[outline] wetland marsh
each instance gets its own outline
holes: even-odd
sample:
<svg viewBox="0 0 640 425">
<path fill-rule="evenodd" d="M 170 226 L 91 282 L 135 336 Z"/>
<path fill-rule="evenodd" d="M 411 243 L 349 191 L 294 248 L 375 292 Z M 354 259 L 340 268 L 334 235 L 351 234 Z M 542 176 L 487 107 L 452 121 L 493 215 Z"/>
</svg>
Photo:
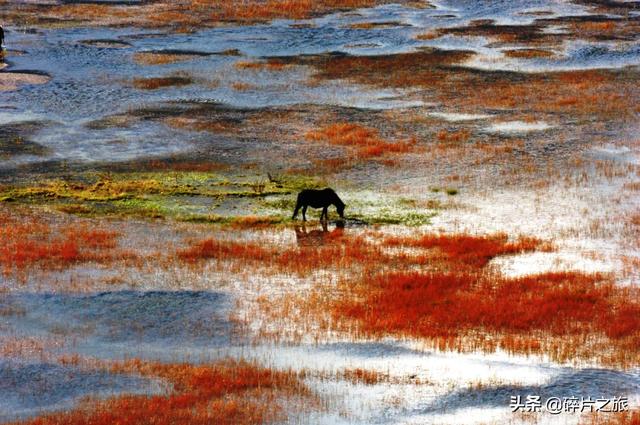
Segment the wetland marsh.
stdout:
<svg viewBox="0 0 640 425">
<path fill-rule="evenodd" d="M 640 412 L 640 1 L 592 0 L 472 1 L 301 0 L 68 2 L 0 0 L 0 21 L 6 33 L 0 71 L 0 422 L 10 424 L 438 424 L 637 424 Z M 512 396 L 549 398 L 627 398 L 628 412 L 511 412 Z M 290 219 L 299 190 L 332 186 L 346 204 L 344 221 L 330 207 L 328 224 L 317 221 L 321 211 L 309 209 L 307 223 Z"/>
</svg>

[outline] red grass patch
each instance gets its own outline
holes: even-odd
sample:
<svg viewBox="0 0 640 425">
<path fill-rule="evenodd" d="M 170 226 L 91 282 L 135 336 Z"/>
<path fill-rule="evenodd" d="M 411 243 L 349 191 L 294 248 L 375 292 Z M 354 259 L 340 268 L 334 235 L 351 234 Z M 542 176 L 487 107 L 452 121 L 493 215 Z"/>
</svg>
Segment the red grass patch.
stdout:
<svg viewBox="0 0 640 425">
<path fill-rule="evenodd" d="M 359 368 L 353 369 L 346 369 L 338 373 L 338 377 L 346 380 L 356 384 L 375 385 L 379 383 L 384 382 L 389 380 L 389 376 L 385 374 L 378 371 Z"/>
<path fill-rule="evenodd" d="M 268 0 L 264 1 L 254 0 L 239 2 L 231 2 L 219 0 L 190 0 L 196 4 L 204 4 L 208 5 L 213 4 L 217 5 L 212 17 L 221 20 L 262 21 L 281 18 L 298 19 L 303 19 L 308 18 L 315 14 L 322 13 L 332 9 L 342 8 L 367 7 L 376 4 L 376 0 Z"/>
<path fill-rule="evenodd" d="M 303 275 L 315 270 L 324 269 L 333 269 L 347 271 L 355 269 L 380 270 L 390 267 L 435 264 L 448 267 L 452 266 L 470 268 L 484 267 L 491 259 L 501 255 L 514 254 L 542 249 L 547 250 L 551 247 L 536 238 L 520 238 L 514 241 L 509 241 L 506 235 L 501 234 L 485 236 L 424 234 L 411 237 L 389 237 L 379 238 L 374 232 L 369 239 L 366 235 L 352 235 L 339 228 L 329 232 L 314 231 L 307 233 L 296 230 L 298 246 L 282 248 L 254 242 L 241 242 L 219 239 L 209 239 L 197 242 L 185 249 L 178 252 L 178 257 L 190 263 L 197 263 L 201 260 L 214 259 L 219 261 L 250 262 L 256 265 L 261 264 L 277 271 L 292 272 Z M 386 252 L 393 247 L 397 252 Z"/>
<path fill-rule="evenodd" d="M 436 342 L 443 348 L 462 348 L 463 341 L 471 336 L 476 348 L 493 350 L 499 345 L 508 350 L 520 352 L 552 352 L 559 358 L 576 358 L 578 350 L 574 343 L 584 349 L 579 356 L 599 356 L 602 361 L 625 364 L 639 355 L 640 339 L 640 290 L 617 287 L 611 278 L 605 275 L 576 272 L 548 273 L 517 278 L 507 278 L 487 268 L 489 261 L 498 256 L 551 248 L 538 240 L 525 237 L 512 242 L 504 235 L 481 237 L 465 235 L 424 235 L 420 237 L 389 237 L 382 243 L 392 247 L 425 249 L 436 253 L 422 260 L 428 271 L 386 271 L 348 283 L 345 289 L 347 293 L 334 304 L 334 318 L 347 318 L 354 321 L 361 332 L 378 338 L 389 334 L 425 338 Z M 589 349 L 586 340 L 601 341 L 609 349 Z M 405 265 L 418 260 L 418 256 L 406 257 Z"/>
<path fill-rule="evenodd" d="M 611 286 L 595 286 L 603 280 L 602 276 L 573 273 L 552 273 L 516 279 L 504 279 L 472 273 L 440 272 L 426 273 L 412 272 L 383 274 L 369 281 L 370 295 L 361 303 L 346 306 L 340 310 L 345 315 L 356 318 L 361 324 L 364 330 L 375 334 L 398 333 L 431 338 L 453 336 L 475 330 L 483 330 L 491 332 L 530 332 L 542 330 L 561 335 L 578 331 L 580 326 L 589 326 L 594 318 L 600 318 L 600 331 L 609 331 L 608 320 L 621 317 L 609 313 L 610 304 L 604 301 Z M 631 328 L 626 328 L 624 335 L 628 335 Z"/>
<path fill-rule="evenodd" d="M 256 88 L 254 85 L 248 83 L 242 82 L 234 82 L 231 84 L 231 88 L 237 91 L 247 91 L 252 90 Z"/>
<path fill-rule="evenodd" d="M 45 269 L 55 269 L 67 267 L 77 263 L 90 261 L 101 262 L 112 260 L 117 256 L 115 252 L 117 233 L 109 230 L 92 228 L 87 225 L 77 225 L 66 227 L 54 224 L 50 224 L 34 216 L 28 215 L 19 217 L 0 213 L 0 240 L 4 241 L 0 247 L 0 264 L 5 274 L 24 271 L 28 268 L 35 266 Z"/>
<path fill-rule="evenodd" d="M 422 236 L 412 237 L 387 237 L 383 243 L 388 246 L 430 249 L 437 248 L 445 257 L 448 262 L 452 262 L 459 266 L 484 267 L 492 259 L 498 256 L 523 253 L 538 250 L 551 250 L 551 245 L 535 238 L 522 237 L 511 243 L 506 234 L 475 236 L 464 234 L 443 235 L 427 234 Z"/>
<path fill-rule="evenodd" d="M 127 395 L 99 401 L 84 402 L 80 407 L 70 412 L 48 414 L 37 418 L 18 422 L 13 425 L 72 425 L 151 424 L 159 425 L 180 424 L 204 425 L 217 424 L 264 424 L 286 419 L 286 414 L 279 401 L 287 398 L 308 396 L 309 392 L 294 373 L 274 371 L 246 362 L 227 361 L 206 365 L 148 363 L 135 360 L 109 367 L 113 372 L 130 373 L 167 380 L 172 386 L 171 394 L 149 396 Z"/>
<path fill-rule="evenodd" d="M 457 145 L 466 142 L 470 139 L 471 133 L 468 129 L 462 129 L 460 130 L 452 131 L 442 130 L 437 133 L 437 139 L 439 143 L 449 145 Z"/>
<path fill-rule="evenodd" d="M 254 242 L 241 242 L 219 239 L 209 239 L 195 243 L 186 249 L 178 251 L 177 256 L 190 264 L 199 264 L 203 260 L 215 260 L 223 262 L 231 262 L 266 266 L 275 271 L 288 272 L 304 275 L 315 270 L 331 268 L 348 269 L 355 266 L 378 262 L 384 263 L 386 258 L 379 248 L 360 237 L 346 237 L 341 228 L 331 233 L 323 233 L 319 243 L 309 243 L 312 234 L 305 239 L 301 237 L 297 246 L 280 249 L 276 246 L 271 246 Z"/>
<path fill-rule="evenodd" d="M 489 265 L 491 260 L 501 256 L 552 249 L 550 244 L 534 238 L 522 237 L 514 239 L 504 234 L 484 235 L 452 234 L 423 234 L 412 236 L 386 236 L 376 232 L 353 234 L 337 229 L 332 232 L 297 232 L 298 245 L 291 247 L 261 245 L 257 242 L 216 241 L 210 240 L 198 243 L 178 255 L 191 263 L 207 257 L 248 267 L 262 266 L 269 272 L 295 273 L 303 277 L 320 270 L 339 272 L 339 286 L 331 285 L 329 291 L 306 296 L 296 301 L 282 300 L 283 309 L 302 303 L 315 322 L 376 337 L 394 335 L 423 338 L 442 348 L 495 350 L 500 347 L 511 352 L 548 354 L 559 360 L 587 358 L 618 365 L 634 365 L 640 360 L 640 289 L 617 287 L 610 276 L 577 272 L 557 272 L 514 278 L 504 277 Z M 332 314 L 325 315 L 328 307 Z"/>
<path fill-rule="evenodd" d="M 434 51 L 377 56 L 360 57 L 344 56 L 301 58 L 293 62 L 314 66 L 318 71 L 315 78 L 335 80 L 350 80 L 358 83 L 387 88 L 392 87 L 423 87 L 433 93 L 433 98 L 444 104 L 466 110 L 482 110 L 488 108 L 509 109 L 525 106 L 530 113 L 565 113 L 574 116 L 594 115 L 609 119 L 619 119 L 635 115 L 637 106 L 634 100 L 636 73 L 628 70 L 605 70 L 565 71 L 537 74 L 522 74 L 471 70 L 455 66 L 473 56 L 473 51 Z"/>
<path fill-rule="evenodd" d="M 392 334 L 443 340 L 474 334 L 491 335 L 502 338 L 504 349 L 523 349 L 519 338 L 513 339 L 511 347 L 506 336 L 538 335 L 534 340 L 546 337 L 575 337 L 582 341 L 595 337 L 606 337 L 613 345 L 638 347 L 640 340 L 640 311 L 639 294 L 621 296 L 621 290 L 603 275 L 574 272 L 549 273 L 518 278 L 509 278 L 478 272 L 435 272 L 400 272 L 384 273 L 359 283 L 356 297 L 347 297 L 335 306 L 335 316 L 353 318 L 363 332 L 376 336 Z M 539 342 L 525 348 L 531 350 L 542 346 Z"/>
<path fill-rule="evenodd" d="M 308 140 L 316 142 L 322 142 L 334 145 L 343 146 L 347 147 L 353 150 L 357 159 L 367 159 L 388 154 L 406 153 L 411 151 L 415 148 L 416 142 L 415 138 L 393 142 L 387 141 L 381 138 L 378 130 L 352 123 L 337 123 L 321 128 L 320 130 L 307 132 L 305 136 Z"/>
<path fill-rule="evenodd" d="M 628 412 L 612 413 L 602 414 L 596 413 L 587 416 L 587 420 L 582 420 L 579 424 L 588 425 L 640 425 L 640 411 L 638 410 L 626 411 Z"/>
<path fill-rule="evenodd" d="M 222 260 L 229 259 L 253 261 L 264 261 L 269 259 L 273 256 L 274 252 L 257 244 L 249 242 L 242 242 L 228 241 L 213 239 L 208 239 L 196 243 L 189 248 L 178 252 L 179 258 L 191 262 L 207 259 L 215 259 Z"/>
</svg>

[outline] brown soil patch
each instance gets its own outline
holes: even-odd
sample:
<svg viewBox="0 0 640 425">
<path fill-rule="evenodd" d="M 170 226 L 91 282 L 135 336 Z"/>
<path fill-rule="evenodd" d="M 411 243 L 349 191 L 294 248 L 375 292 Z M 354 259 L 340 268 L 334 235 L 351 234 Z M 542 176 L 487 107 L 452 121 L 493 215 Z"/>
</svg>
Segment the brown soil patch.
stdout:
<svg viewBox="0 0 640 425">
<path fill-rule="evenodd" d="M 231 1 L 221 0 L 183 0 L 176 2 L 169 2 L 165 0 L 153 0 L 139 5 L 111 4 L 26 4 L 13 0 L 4 3 L 0 15 L 0 20 L 15 25 L 68 26 L 78 25 L 107 26 L 119 26 L 130 25 L 155 28 L 170 28 L 177 31 L 188 32 L 201 27 L 215 26 L 225 22 L 256 23 L 282 18 L 289 19 L 304 19 L 340 10 L 373 6 L 384 3 L 399 2 L 386 0 L 266 0 Z"/>
<path fill-rule="evenodd" d="M 31 73 L 9 72 L 0 72 L 0 92 L 5 91 L 13 91 L 19 89 L 21 86 L 33 84 L 45 84 L 49 82 L 51 78 L 49 76 Z"/>
</svg>

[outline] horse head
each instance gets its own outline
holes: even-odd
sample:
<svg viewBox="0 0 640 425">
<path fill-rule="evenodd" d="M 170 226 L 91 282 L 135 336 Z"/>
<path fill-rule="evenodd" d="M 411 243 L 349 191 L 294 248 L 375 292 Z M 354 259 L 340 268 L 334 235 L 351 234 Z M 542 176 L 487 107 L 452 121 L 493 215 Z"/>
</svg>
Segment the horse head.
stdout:
<svg viewBox="0 0 640 425">
<path fill-rule="evenodd" d="M 338 199 L 335 205 L 338 213 L 341 218 L 344 219 L 344 210 L 346 206 L 342 201 Z"/>
</svg>

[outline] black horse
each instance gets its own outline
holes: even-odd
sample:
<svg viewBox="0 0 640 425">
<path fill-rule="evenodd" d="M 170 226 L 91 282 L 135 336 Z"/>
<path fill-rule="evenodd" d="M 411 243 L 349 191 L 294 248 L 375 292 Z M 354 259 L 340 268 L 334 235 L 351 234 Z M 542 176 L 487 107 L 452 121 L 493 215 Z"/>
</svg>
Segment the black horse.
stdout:
<svg viewBox="0 0 640 425">
<path fill-rule="evenodd" d="M 305 189 L 298 194 L 296 206 L 293 215 L 292 219 L 296 219 L 299 209 L 302 208 L 303 221 L 306 221 L 306 213 L 307 207 L 319 208 L 323 208 L 320 218 L 321 222 L 323 219 L 328 220 L 328 207 L 331 205 L 335 205 L 337 211 L 341 218 L 344 218 L 344 213 L 345 205 L 332 188 L 326 188 L 321 190 Z"/>
</svg>

